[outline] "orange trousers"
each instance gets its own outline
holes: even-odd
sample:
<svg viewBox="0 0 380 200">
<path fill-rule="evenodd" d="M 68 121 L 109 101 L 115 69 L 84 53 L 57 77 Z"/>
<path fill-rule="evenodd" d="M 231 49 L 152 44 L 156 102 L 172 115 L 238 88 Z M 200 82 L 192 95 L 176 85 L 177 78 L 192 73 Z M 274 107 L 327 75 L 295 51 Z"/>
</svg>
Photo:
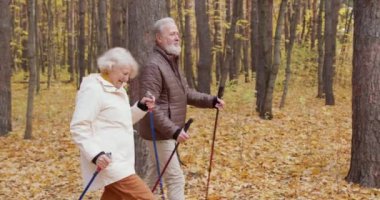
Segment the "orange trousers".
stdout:
<svg viewBox="0 0 380 200">
<path fill-rule="evenodd" d="M 155 200 L 154 196 L 148 187 L 142 180 L 140 177 L 134 174 L 134 175 L 129 176 L 121 180 L 106 186 L 102 195 L 101 200 Z"/>
</svg>

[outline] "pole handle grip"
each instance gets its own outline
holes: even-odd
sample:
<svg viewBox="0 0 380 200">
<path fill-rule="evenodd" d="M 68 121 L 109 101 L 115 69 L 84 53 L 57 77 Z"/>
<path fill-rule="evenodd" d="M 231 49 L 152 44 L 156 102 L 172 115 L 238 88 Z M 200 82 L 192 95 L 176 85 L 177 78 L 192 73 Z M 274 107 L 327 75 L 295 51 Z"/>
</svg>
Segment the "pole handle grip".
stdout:
<svg viewBox="0 0 380 200">
<path fill-rule="evenodd" d="M 220 86 L 218 90 L 217 97 L 221 99 L 223 97 L 224 93 L 224 86 Z"/>
<path fill-rule="evenodd" d="M 191 124 L 194 120 L 191 118 L 185 123 L 184 128 L 184 130 L 186 133 L 189 128 Z"/>
</svg>

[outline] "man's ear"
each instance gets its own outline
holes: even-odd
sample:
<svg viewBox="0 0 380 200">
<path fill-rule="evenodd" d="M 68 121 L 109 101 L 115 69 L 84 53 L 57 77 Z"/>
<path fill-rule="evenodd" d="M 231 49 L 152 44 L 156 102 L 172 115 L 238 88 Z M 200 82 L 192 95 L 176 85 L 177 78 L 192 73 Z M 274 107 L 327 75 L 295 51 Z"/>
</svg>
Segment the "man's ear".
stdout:
<svg viewBox="0 0 380 200">
<path fill-rule="evenodd" d="M 162 37 L 158 32 L 156 35 L 156 41 L 160 43 L 162 42 Z"/>
</svg>

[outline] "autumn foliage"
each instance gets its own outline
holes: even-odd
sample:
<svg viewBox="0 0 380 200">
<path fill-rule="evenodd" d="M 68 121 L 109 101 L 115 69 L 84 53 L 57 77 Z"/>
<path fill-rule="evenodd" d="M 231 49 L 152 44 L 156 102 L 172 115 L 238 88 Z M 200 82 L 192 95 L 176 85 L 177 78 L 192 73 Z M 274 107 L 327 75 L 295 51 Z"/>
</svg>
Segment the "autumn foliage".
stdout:
<svg viewBox="0 0 380 200">
<path fill-rule="evenodd" d="M 210 199 L 376 199 L 380 194 L 379 190 L 362 188 L 343 181 L 349 168 L 351 136 L 351 96 L 349 87 L 340 87 L 336 89 L 337 106 L 324 106 L 324 100 L 315 98 L 315 91 L 313 87 L 295 83 L 289 92 L 289 99 L 285 108 L 281 110 L 274 108 L 275 119 L 271 120 L 263 120 L 258 117 L 254 108 L 254 95 L 250 82 L 237 86 L 228 86 L 225 92 L 226 109 L 220 112 L 219 124 L 217 132 L 214 161 L 210 185 Z M 69 124 L 74 107 L 76 88 L 73 84 L 55 83 L 50 90 L 42 90 L 35 100 L 34 129 L 34 138 L 30 140 L 23 140 L 23 130 L 25 122 L 26 96 L 27 85 L 17 82 L 13 85 L 13 110 L 14 130 L 9 136 L 0 138 L 1 149 L 0 154 L 0 199 L 77 199 L 82 191 L 79 163 L 79 152 L 73 143 L 69 131 Z M 215 116 L 215 110 L 203 110 L 190 107 L 189 116 L 195 120 L 190 130 L 191 140 L 179 147 L 186 177 L 186 199 L 204 199 L 210 148 Z M 100 191 L 86 194 L 87 199 L 99 199 Z M 281 92 L 275 91 L 275 105 L 279 103 Z"/>
</svg>

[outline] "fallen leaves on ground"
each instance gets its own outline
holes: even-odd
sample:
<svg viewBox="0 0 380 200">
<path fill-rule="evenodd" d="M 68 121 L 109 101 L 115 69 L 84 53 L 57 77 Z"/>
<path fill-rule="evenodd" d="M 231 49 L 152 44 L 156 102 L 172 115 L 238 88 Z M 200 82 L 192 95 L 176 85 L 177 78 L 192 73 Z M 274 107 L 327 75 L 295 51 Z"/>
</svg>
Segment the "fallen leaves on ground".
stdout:
<svg viewBox="0 0 380 200">
<path fill-rule="evenodd" d="M 344 180 L 349 168 L 351 137 L 351 96 L 349 88 L 340 88 L 336 90 L 336 106 L 324 106 L 324 100 L 315 98 L 314 89 L 294 85 L 289 92 L 286 106 L 283 110 L 277 109 L 281 93 L 276 91 L 273 103 L 274 120 L 261 120 L 254 111 L 255 105 L 252 83 L 242 83 L 238 86 L 229 86 L 225 93 L 226 109 L 220 112 L 219 116 L 209 191 L 209 200 L 234 199 L 374 199 L 379 199 L 380 193 L 378 189 L 365 188 L 349 183 Z M 56 83 L 50 90 L 43 90 L 36 98 L 35 103 L 32 140 L 23 140 L 23 134 L 25 122 L 26 99 L 27 85 L 13 83 L 13 132 L 7 136 L 0 138 L 0 199 L 77 199 L 82 191 L 79 163 L 79 153 L 72 141 L 69 131 L 69 124 L 73 110 L 76 90 L 73 85 Z M 186 177 L 186 199 L 192 200 L 204 199 L 206 190 L 211 141 L 215 119 L 215 110 L 196 109 L 190 106 L 188 116 L 195 119 L 190 131 L 191 139 L 179 148 L 182 161 L 187 165 L 183 167 Z M 99 199 L 101 191 L 87 193 L 86 199 Z"/>
</svg>

